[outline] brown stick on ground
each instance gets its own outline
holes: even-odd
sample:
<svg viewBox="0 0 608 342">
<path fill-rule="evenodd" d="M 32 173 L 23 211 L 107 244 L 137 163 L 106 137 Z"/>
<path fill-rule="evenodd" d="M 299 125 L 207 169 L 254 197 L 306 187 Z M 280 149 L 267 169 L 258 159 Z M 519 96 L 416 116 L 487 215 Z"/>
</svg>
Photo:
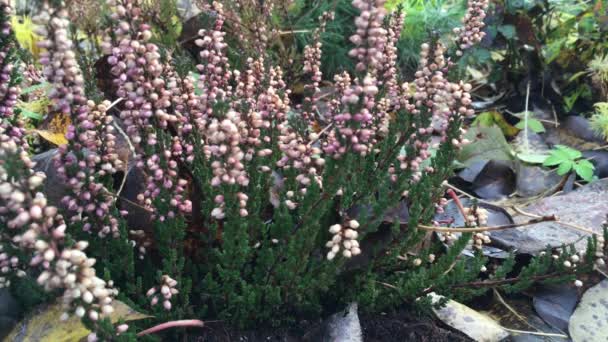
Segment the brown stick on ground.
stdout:
<svg viewBox="0 0 608 342">
<path fill-rule="evenodd" d="M 192 319 L 194 320 L 184 320 L 172 321 L 163 323 L 142 331 L 137 334 L 138 337 L 158 332 L 169 328 L 176 327 L 204 327 L 204 322 L 200 320 Z"/>
<path fill-rule="evenodd" d="M 419 225 L 418 228 L 423 230 L 441 232 L 481 232 L 503 230 L 517 228 L 531 225 L 543 222 L 558 221 L 558 218 L 554 215 L 550 215 L 548 216 L 544 216 L 537 218 L 532 219 L 526 222 L 521 223 L 517 223 L 499 226 L 487 227 L 456 227 L 452 228 L 446 227 L 439 227 L 423 225 Z"/>
</svg>

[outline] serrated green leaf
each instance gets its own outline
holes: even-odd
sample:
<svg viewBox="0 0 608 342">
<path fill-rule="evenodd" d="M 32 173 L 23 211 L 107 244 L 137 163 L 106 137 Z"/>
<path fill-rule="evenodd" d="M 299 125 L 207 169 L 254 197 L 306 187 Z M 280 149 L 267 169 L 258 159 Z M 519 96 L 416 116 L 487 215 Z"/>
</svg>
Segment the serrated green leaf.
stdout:
<svg viewBox="0 0 608 342">
<path fill-rule="evenodd" d="M 543 164 L 549 157 L 549 156 L 545 154 L 525 153 L 519 153 L 518 155 L 517 153 L 517 158 L 524 162 L 532 164 Z M 553 164 L 556 165 L 558 164 Z"/>
<path fill-rule="evenodd" d="M 552 153 L 548 158 L 547 157 L 543 163 L 543 166 L 555 166 L 560 164 L 563 162 L 568 160 L 567 158 L 563 158 L 563 156 L 555 155 L 557 154 Z"/>
<path fill-rule="evenodd" d="M 569 160 L 567 161 L 565 161 L 560 164 L 557 170 L 558 175 L 562 176 L 565 175 L 571 171 L 575 163 Z"/>
<path fill-rule="evenodd" d="M 577 162 L 577 164 L 578 164 L 591 169 L 594 170 L 595 170 L 595 168 L 594 164 L 589 161 L 590 160 L 584 159 Z"/>
<path fill-rule="evenodd" d="M 588 165 L 584 165 L 580 163 L 576 163 L 573 167 L 577 175 L 581 177 L 585 181 L 589 182 L 593 179 L 594 173 L 594 169 L 589 167 Z"/>
<path fill-rule="evenodd" d="M 582 157 L 582 153 L 581 152 L 577 150 L 564 145 L 557 145 L 554 147 L 558 150 L 555 151 L 561 151 L 565 153 L 568 157 L 568 159 L 574 160 L 578 159 Z"/>
</svg>

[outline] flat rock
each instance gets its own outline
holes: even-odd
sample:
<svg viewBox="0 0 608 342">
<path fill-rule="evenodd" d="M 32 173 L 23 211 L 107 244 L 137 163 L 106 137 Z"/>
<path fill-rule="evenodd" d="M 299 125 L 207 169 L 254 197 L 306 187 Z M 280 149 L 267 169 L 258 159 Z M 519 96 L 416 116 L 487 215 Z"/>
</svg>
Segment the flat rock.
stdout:
<svg viewBox="0 0 608 342">
<path fill-rule="evenodd" d="M 558 185 L 563 178 L 557 174 L 555 170 L 548 170 L 542 167 L 523 163 L 519 163 L 517 169 L 517 179 L 516 186 L 517 192 L 520 196 L 527 197 L 536 196 Z"/>
<path fill-rule="evenodd" d="M 525 208 L 524 211 L 542 216 L 555 215 L 559 217 L 560 221 L 584 227 L 602 235 L 602 225 L 608 212 L 608 180 L 600 180 L 566 194 L 545 198 Z M 504 247 L 517 249 L 522 253 L 534 254 L 545 249 L 548 245 L 552 247 L 558 247 L 564 244 L 575 244 L 576 248 L 584 251 L 587 245 L 586 233 L 555 222 L 543 222 L 529 226 L 494 232 L 491 235 L 493 242 L 497 243 Z M 528 221 L 529 217 L 517 217 L 515 222 L 523 222 Z"/>
<path fill-rule="evenodd" d="M 608 280 L 604 280 L 586 291 L 570 320 L 569 325 L 569 331 L 574 342 L 583 342 L 608 341 Z"/>
<path fill-rule="evenodd" d="M 562 331 L 567 331 L 570 318 L 576 306 L 578 299 L 578 291 L 570 285 L 566 284 L 563 284 L 559 286 L 550 286 L 540 290 L 533 295 L 533 304 L 536 311 L 541 318 L 553 327 Z"/>
<path fill-rule="evenodd" d="M 362 331 L 358 314 L 358 307 L 357 303 L 352 303 L 346 308 L 345 312 L 340 312 L 333 315 L 328 319 L 327 323 L 326 336 L 321 340 L 328 342 L 363 342 Z"/>
<path fill-rule="evenodd" d="M 8 289 L 4 288 L 0 290 L 0 340 L 3 340 L 10 332 L 17 323 L 22 310 L 19 304 L 13 297 L 10 293 Z"/>
</svg>

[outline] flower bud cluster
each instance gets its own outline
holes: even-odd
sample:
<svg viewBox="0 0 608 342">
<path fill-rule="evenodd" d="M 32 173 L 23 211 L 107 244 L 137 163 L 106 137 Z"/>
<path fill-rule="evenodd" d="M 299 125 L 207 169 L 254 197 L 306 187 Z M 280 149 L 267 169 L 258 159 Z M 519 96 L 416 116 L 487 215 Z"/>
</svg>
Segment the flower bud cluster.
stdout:
<svg viewBox="0 0 608 342">
<path fill-rule="evenodd" d="M 172 95 L 171 101 L 174 107 L 174 110 L 179 119 L 176 125 L 177 134 L 172 145 L 172 154 L 174 158 L 184 161 L 189 164 L 194 160 L 194 146 L 192 142 L 199 136 L 199 129 L 204 126 L 204 119 L 202 114 L 199 109 L 199 98 L 195 92 L 195 80 L 189 75 L 181 79 L 171 68 L 170 70 L 167 83 Z"/>
<path fill-rule="evenodd" d="M 473 237 L 473 246 L 477 249 L 482 249 L 483 245 L 486 244 L 486 245 L 491 243 L 491 240 L 490 235 L 484 232 L 475 233 Z"/>
<path fill-rule="evenodd" d="M 84 80 L 77 61 L 75 53 L 72 49 L 72 42 L 68 35 L 70 22 L 67 10 L 63 8 L 50 8 L 45 1 L 42 11 L 34 19 L 38 23 L 37 34 L 45 38 L 37 44 L 43 51 L 40 55 L 39 61 L 43 68 L 43 74 L 47 81 L 53 84 L 48 95 L 52 102 L 54 112 L 70 115 L 74 111 L 79 111 L 81 107 L 85 107 L 86 99 L 84 92 Z"/>
<path fill-rule="evenodd" d="M 107 188 L 103 185 L 103 181 L 120 169 L 124 169 L 123 163 L 119 158 L 116 148 L 116 138 L 112 124 L 112 117 L 105 114 L 109 101 L 96 106 L 92 101 L 89 101 L 86 109 L 81 110 L 77 116 L 76 125 L 70 126 L 66 135 L 69 144 L 60 146 L 54 160 L 60 179 L 67 185 L 70 192 L 62 198 L 62 204 L 71 215 L 70 222 L 83 222 L 83 230 L 88 231 L 95 231 L 101 238 L 110 235 L 118 238 L 118 220 L 112 216 L 111 211 L 114 205 L 114 199 Z"/>
<path fill-rule="evenodd" d="M 361 12 L 355 20 L 356 32 L 350 37 L 350 41 L 356 46 L 348 54 L 357 60 L 356 70 L 361 72 L 370 69 L 381 69 L 386 59 L 385 53 L 385 45 L 387 42 L 387 33 L 384 27 L 384 19 L 387 13 L 384 7 L 385 0 L 354 0 L 351 4 Z"/>
<path fill-rule="evenodd" d="M 217 101 L 221 101 L 230 97 L 233 88 L 229 84 L 232 74 L 226 53 L 227 45 L 224 40 L 225 32 L 222 31 L 224 23 L 223 8 L 217 1 L 212 4 L 216 14 L 214 27 L 211 31 L 203 29 L 198 32 L 199 38 L 194 42 L 201 50 L 199 54 L 201 63 L 196 65 L 200 75 L 198 81 L 198 88 L 202 90 L 200 97 L 200 110 L 205 117 L 213 115 L 213 106 Z"/>
<path fill-rule="evenodd" d="M 97 106 L 91 101 L 87 101 L 84 92 L 84 80 L 68 35 L 69 24 L 68 13 L 64 8 L 52 9 L 45 7 L 36 20 L 41 25 L 38 30 L 44 39 L 40 45 L 46 49 L 41 55 L 40 62 L 44 67 L 43 72 L 48 81 L 54 85 L 49 95 L 57 115 L 70 115 L 74 124 L 69 126 L 66 136 L 69 144 L 60 146 L 54 160 L 60 179 L 67 185 L 70 192 L 62 199 L 62 203 L 71 215 L 70 222 L 82 221 L 84 231 L 96 230 L 101 238 L 107 235 L 118 236 L 118 220 L 111 216 L 110 212 L 114 204 L 114 200 L 102 183 L 102 177 L 111 175 L 123 166 L 116 152 L 116 139 L 111 116 L 106 115 L 106 109 L 110 104 L 106 102 Z"/>
<path fill-rule="evenodd" d="M 143 170 L 146 177 L 146 188 L 136 198 L 147 209 L 154 211 L 156 207 L 153 203 L 159 196 L 163 191 L 171 196 L 167 213 L 160 213 L 159 219 L 164 220 L 166 216 L 173 217 L 177 211 L 189 212 L 192 204 L 184 196 L 186 181 L 178 178 L 178 164 L 173 155 L 183 150 L 178 139 L 163 139 L 161 135 L 169 125 L 180 122 L 180 117 L 171 111 L 172 87 L 178 86 L 174 84 L 168 85 L 163 77 L 168 71 L 161 61 L 158 46 L 149 42 L 152 36 L 151 27 L 141 22 L 141 10 L 133 0 L 109 0 L 108 3 L 114 10 L 112 18 L 117 21 L 113 31 L 118 43 L 113 46 L 109 39 L 104 42 L 103 47 L 110 55 L 109 59 L 118 97 L 124 99 L 123 108 L 120 117 L 126 128 L 126 132 L 135 148 L 135 162 L 137 167 Z"/>
<path fill-rule="evenodd" d="M 487 224 L 488 215 L 488 211 L 486 209 L 478 207 L 473 208 L 469 207 L 464 207 L 463 210 L 464 210 L 466 225 L 471 227 L 484 226 Z"/>
<path fill-rule="evenodd" d="M 469 92 L 472 86 L 462 83 L 453 83 L 448 80 L 446 75 L 450 64 L 445 57 L 446 49 L 439 41 L 433 48 L 428 44 L 422 44 L 421 48 L 419 69 L 415 74 L 414 86 L 415 91 L 412 97 L 412 104 L 406 104 L 406 108 L 415 114 L 431 114 L 431 124 L 427 127 L 418 127 L 418 132 L 413 136 L 410 144 L 416 147 L 416 154 L 408 157 L 401 157 L 401 168 L 412 167 L 415 171 L 423 161 L 431 156 L 428 150 L 429 145 L 425 142 L 433 133 L 440 134 L 443 143 L 447 141 L 447 130 L 451 121 L 456 117 L 473 115 L 474 111 L 470 107 L 472 102 Z M 453 143 L 458 147 L 461 143 L 462 137 L 458 137 Z M 410 85 L 406 83 L 402 86 L 404 93 L 409 89 Z"/>
<path fill-rule="evenodd" d="M 344 154 L 351 151 L 364 156 L 371 152 L 376 136 L 378 122 L 388 115 L 386 111 L 377 110 L 376 103 L 376 96 L 379 91 L 377 78 L 371 74 L 367 74 L 363 80 L 356 79 L 354 85 L 349 74 L 345 72 L 335 76 L 334 80 L 339 91 L 340 97 L 340 104 L 333 113 L 332 120 L 333 128 L 327 134 L 322 146 L 325 153 L 335 158 L 339 158 Z"/>
<path fill-rule="evenodd" d="M 484 20 L 486 16 L 486 11 L 489 5 L 489 0 L 468 0 L 467 5 L 467 10 L 463 19 L 463 28 L 457 28 L 453 31 L 458 35 L 457 43 L 460 50 L 456 53 L 461 55 L 463 50 L 469 49 L 474 45 L 479 43 L 484 37 L 486 33 L 481 30 L 485 27 Z"/>
<path fill-rule="evenodd" d="M 326 243 L 326 247 L 330 249 L 326 256 L 328 260 L 333 260 L 342 249 L 342 255 L 346 258 L 350 258 L 353 256 L 359 255 L 361 252 L 357 238 L 358 234 L 359 223 L 355 220 L 351 220 L 342 225 L 338 224 L 333 225 L 329 228 L 329 232 L 334 236 Z"/>
<path fill-rule="evenodd" d="M 233 110 L 226 112 L 226 117 L 223 119 L 212 118 L 207 128 L 206 137 L 205 154 L 213 160 L 211 164 L 213 171 L 213 178 L 211 181 L 212 186 L 218 186 L 224 184 L 247 186 L 249 182 L 249 178 L 245 169 L 244 162 L 246 156 L 240 145 L 242 137 L 247 136 L 247 124 L 241 118 L 241 114 Z M 250 155 L 246 158 L 251 159 Z"/>
<path fill-rule="evenodd" d="M 287 113 L 289 109 L 289 91 L 284 83 L 281 70 L 277 68 L 271 68 L 270 77 L 270 83 L 272 87 L 258 97 L 258 108 L 266 119 L 264 126 L 276 125 L 279 135 L 277 141 L 278 148 L 282 155 L 275 165 L 284 170 L 292 169 L 298 172 L 295 178 L 301 188 L 304 194 L 307 186 L 314 181 L 321 185 L 321 170 L 325 162 L 323 158 L 321 149 L 313 145 L 319 138 L 317 133 L 312 132 L 304 136 L 290 125 L 287 120 Z M 271 141 L 270 130 L 264 133 L 265 149 L 257 154 L 271 155 L 273 146 L 267 143 Z M 289 199 L 288 208 L 293 209 L 298 205 Z M 263 168 L 262 172 L 270 172 L 272 164 Z"/>
<path fill-rule="evenodd" d="M 316 95 L 319 91 L 319 86 L 323 76 L 321 69 L 322 46 L 321 35 L 326 30 L 326 25 L 329 20 L 333 20 L 334 16 L 334 12 L 324 12 L 319 19 L 319 27 L 314 31 L 311 44 L 305 46 L 304 50 L 303 71 L 306 74 L 310 77 L 310 82 L 305 85 L 305 97 L 303 100 L 304 105 L 302 112 L 302 117 L 306 120 L 311 120 L 314 116 L 317 109 L 316 106 Z"/>
<path fill-rule="evenodd" d="M 150 299 L 150 305 L 155 306 L 161 301 L 164 308 L 168 311 L 172 308 L 171 298 L 180 292 L 176 288 L 178 282 L 167 275 L 163 275 L 161 279 L 161 283 L 159 286 L 150 288 L 145 295 Z"/>
<path fill-rule="evenodd" d="M 596 266 L 604 268 L 606 265 L 606 253 L 608 250 L 608 245 L 606 245 L 605 237 L 603 236 L 597 236 L 597 247 L 595 255 L 596 258 L 595 261 Z M 604 227 L 608 227 L 608 223 L 604 223 Z"/>
<path fill-rule="evenodd" d="M 110 284 L 97 277 L 94 267 L 96 259 L 88 258 L 84 251 L 89 244 L 85 241 L 80 241 L 71 246 L 65 244 L 66 224 L 56 207 L 48 205 L 46 197 L 37 191 L 44 181 L 43 175 L 31 171 L 33 165 L 27 154 L 0 128 L 0 225 L 6 227 L 1 242 L 3 252 L 0 256 L 3 274 L 9 271 L 5 261 L 10 260 L 10 266 L 15 270 L 21 264 L 40 271 L 36 281 L 46 290 L 51 291 L 59 289 L 63 290 L 63 302 L 66 308 L 72 308 L 77 316 L 82 317 L 87 313 L 92 320 L 98 319 L 100 315 L 109 314 L 113 311 L 112 299 L 116 294 L 116 290 L 112 289 Z M 23 260 L 7 254 L 18 249 Z M 17 270 L 17 275 L 23 275 L 25 270 Z"/>
<path fill-rule="evenodd" d="M 22 121 L 12 115 L 20 93 L 20 88 L 15 81 L 15 66 L 14 61 L 15 45 L 13 32 L 9 17 L 11 14 L 11 7 L 9 1 L 3 0 L 0 3 L 0 125 L 4 128 L 5 132 L 15 140 L 17 144 L 27 149 L 27 143 L 24 137 L 25 133 Z"/>
<path fill-rule="evenodd" d="M 405 13 L 401 9 L 389 15 L 387 30 L 387 41 L 384 48 L 384 52 L 385 60 L 380 69 L 380 75 L 387 92 L 387 97 L 390 102 L 390 104 L 395 110 L 400 108 L 400 87 L 398 80 L 399 71 L 397 67 L 398 59 L 398 53 L 397 44 L 401 35 L 401 34 L 405 20 Z"/>
<path fill-rule="evenodd" d="M 439 234 L 439 241 L 440 241 L 448 245 L 450 245 L 457 240 L 458 240 L 458 235 L 450 232 L 443 232 Z"/>
</svg>

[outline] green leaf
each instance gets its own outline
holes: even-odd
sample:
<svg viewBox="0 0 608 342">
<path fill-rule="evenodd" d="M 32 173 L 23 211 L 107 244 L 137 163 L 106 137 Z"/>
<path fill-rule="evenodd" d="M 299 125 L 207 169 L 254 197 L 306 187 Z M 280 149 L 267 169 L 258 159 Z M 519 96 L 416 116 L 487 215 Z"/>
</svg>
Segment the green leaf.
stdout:
<svg viewBox="0 0 608 342">
<path fill-rule="evenodd" d="M 582 157 L 582 153 L 581 152 L 577 150 L 564 145 L 556 145 L 555 147 L 558 151 L 562 151 L 568 155 L 569 159 L 574 160 L 578 159 Z"/>
<path fill-rule="evenodd" d="M 565 175 L 571 171 L 574 165 L 574 162 L 567 160 L 569 161 L 564 161 L 564 162 L 560 164 L 557 170 L 558 175 L 562 176 Z"/>
<path fill-rule="evenodd" d="M 546 166 L 555 166 L 569 160 L 568 156 L 561 152 L 556 150 L 552 151 L 551 150 L 551 155 L 544 161 L 543 165 Z"/>
<path fill-rule="evenodd" d="M 589 165 L 588 165 L 581 163 L 578 163 L 574 164 L 574 169 L 577 175 L 578 175 L 584 180 L 588 182 L 589 182 L 593 179 L 594 173 L 594 169 L 592 163 L 590 169 Z"/>
<path fill-rule="evenodd" d="M 498 32 L 500 32 L 505 38 L 510 40 L 511 39 L 515 38 L 516 34 L 516 31 L 514 26 L 512 25 L 502 25 L 498 27 Z"/>
<path fill-rule="evenodd" d="M 494 118 L 491 112 L 486 112 L 478 114 L 472 124 L 474 125 L 478 125 L 486 127 L 490 127 L 494 125 Z"/>
<path fill-rule="evenodd" d="M 589 161 L 590 160 L 584 159 L 577 162 L 577 163 L 593 170 L 595 170 L 595 168 L 594 164 Z"/>
<path fill-rule="evenodd" d="M 21 91 L 23 95 L 42 89 L 48 88 L 50 85 L 51 84 L 47 82 L 43 82 L 43 83 L 38 84 L 27 87 Z"/>
<path fill-rule="evenodd" d="M 21 108 L 21 110 L 20 114 L 25 117 L 37 120 L 42 120 L 43 116 L 42 114 L 37 113 L 30 111 L 26 109 Z"/>
<path fill-rule="evenodd" d="M 545 129 L 543 125 L 539 120 L 530 118 L 526 121 L 528 121 L 528 128 L 532 130 L 533 132 L 537 133 L 541 133 L 545 132 Z M 525 120 L 521 120 L 514 126 L 517 128 L 522 130 L 525 129 Z"/>
<path fill-rule="evenodd" d="M 541 133 L 545 132 L 545 129 L 543 125 L 539 120 L 535 119 L 528 119 L 528 125 L 531 130 L 536 133 Z"/>
<path fill-rule="evenodd" d="M 517 153 L 517 158 L 524 162 L 531 164 L 543 164 L 549 157 L 549 156 L 545 154 L 525 153 Z M 553 164 L 556 165 L 558 164 Z"/>
<path fill-rule="evenodd" d="M 468 166 L 479 160 L 512 160 L 513 156 L 512 149 L 506 140 L 502 131 L 499 127 L 495 126 L 490 127 L 474 126 L 469 128 L 464 137 L 473 143 L 464 146 L 461 150 L 457 159 L 462 163 Z"/>
</svg>

